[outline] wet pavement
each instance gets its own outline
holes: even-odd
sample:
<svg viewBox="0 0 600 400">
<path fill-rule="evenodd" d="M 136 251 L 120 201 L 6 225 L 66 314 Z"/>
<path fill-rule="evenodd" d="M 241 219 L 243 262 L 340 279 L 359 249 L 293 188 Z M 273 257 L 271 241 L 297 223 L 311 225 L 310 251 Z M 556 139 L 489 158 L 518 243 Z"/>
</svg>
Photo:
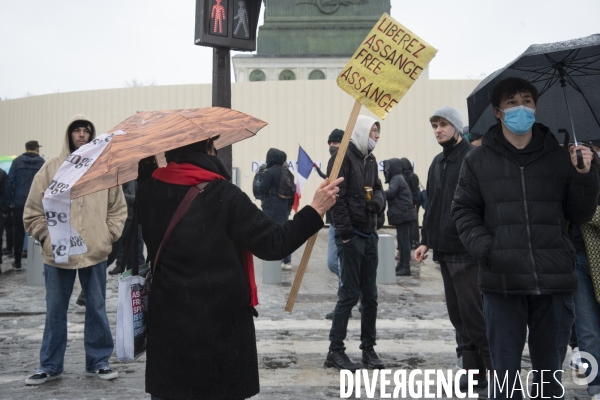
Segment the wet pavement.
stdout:
<svg viewBox="0 0 600 400">
<path fill-rule="evenodd" d="M 340 373 L 335 370 L 322 368 L 329 344 L 328 336 L 331 323 L 323 317 L 335 307 L 337 279 L 326 266 L 327 229 L 320 232 L 292 314 L 284 310 L 296 269 L 303 252 L 303 247 L 293 254 L 294 271 L 284 272 L 282 284 L 262 284 L 261 260 L 254 259 L 259 296 L 259 318 L 255 319 L 259 360 L 261 393 L 253 399 L 327 399 L 340 398 Z M 13 260 L 4 256 L 0 278 L 0 399 L 150 399 L 144 390 L 145 356 L 132 363 L 120 363 L 112 356 L 111 367 L 119 372 L 119 379 L 104 381 L 85 375 L 83 338 L 84 308 L 74 304 L 81 287 L 76 282 L 69 308 L 68 340 L 63 378 L 36 387 L 24 385 L 24 379 L 36 371 L 45 317 L 45 290 L 43 286 L 26 286 L 26 259 L 22 271 L 16 271 L 9 265 Z M 456 370 L 455 335 L 447 315 L 439 267 L 431 259 L 412 269 L 412 277 L 396 277 L 396 284 L 378 286 L 379 301 L 376 350 L 390 370 L 430 369 Z M 348 329 L 347 353 L 355 362 L 360 360 L 360 314 L 355 307 Z M 107 310 L 113 333 L 115 329 L 117 297 L 117 277 L 108 276 L 107 291 Z M 567 399 L 589 399 L 585 387 L 575 385 L 568 369 L 569 350 L 565 364 L 566 375 L 563 379 Z M 526 347 L 522 362 L 524 378 L 531 365 Z M 393 230 L 384 229 L 379 232 L 395 235 Z M 381 398 L 378 388 L 373 398 Z M 363 389 L 361 398 L 369 398 Z"/>
</svg>

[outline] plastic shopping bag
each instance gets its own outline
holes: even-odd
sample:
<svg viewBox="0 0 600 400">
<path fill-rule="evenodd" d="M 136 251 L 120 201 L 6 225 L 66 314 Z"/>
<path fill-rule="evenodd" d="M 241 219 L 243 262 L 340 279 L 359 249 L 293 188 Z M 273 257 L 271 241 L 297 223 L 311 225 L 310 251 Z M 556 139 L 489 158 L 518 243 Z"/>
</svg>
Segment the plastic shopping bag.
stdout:
<svg viewBox="0 0 600 400">
<path fill-rule="evenodd" d="M 139 275 L 133 275 L 132 270 L 126 270 L 123 274 L 119 275 L 118 290 L 118 300 L 116 330 L 116 356 L 118 360 L 126 362 L 135 360 L 145 353 L 147 342 L 147 331 L 148 295 L 150 288 L 149 284 L 151 279 L 150 264 L 146 264 L 139 267 Z"/>
</svg>

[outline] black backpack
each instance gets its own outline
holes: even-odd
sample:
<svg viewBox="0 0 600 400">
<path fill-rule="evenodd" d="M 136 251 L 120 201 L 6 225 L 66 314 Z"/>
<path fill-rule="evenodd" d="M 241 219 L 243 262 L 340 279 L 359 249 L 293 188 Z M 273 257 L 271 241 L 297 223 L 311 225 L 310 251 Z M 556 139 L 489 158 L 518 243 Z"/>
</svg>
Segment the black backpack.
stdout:
<svg viewBox="0 0 600 400">
<path fill-rule="evenodd" d="M 257 171 L 253 179 L 253 193 L 254 197 L 258 200 L 263 200 L 265 196 L 265 193 L 261 193 L 259 189 L 261 183 L 264 178 L 264 175 L 267 169 L 266 164 L 262 164 Z"/>
<path fill-rule="evenodd" d="M 295 195 L 296 191 L 296 186 L 294 182 L 294 178 L 293 174 L 289 170 L 288 164 L 284 163 L 281 167 L 281 171 L 279 185 L 277 191 L 278 196 L 283 199 L 287 199 L 291 198 Z"/>
</svg>

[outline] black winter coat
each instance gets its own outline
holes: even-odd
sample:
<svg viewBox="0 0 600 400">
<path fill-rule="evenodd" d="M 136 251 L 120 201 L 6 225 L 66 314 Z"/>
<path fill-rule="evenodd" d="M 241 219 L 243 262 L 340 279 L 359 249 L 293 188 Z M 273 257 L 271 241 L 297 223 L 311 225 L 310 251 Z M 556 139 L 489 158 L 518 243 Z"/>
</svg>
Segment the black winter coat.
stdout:
<svg viewBox="0 0 600 400">
<path fill-rule="evenodd" d="M 287 159 L 286 153 L 272 147 L 267 153 L 266 164 L 267 162 L 267 169 L 264 174 L 259 187 L 259 192 L 264 194 L 262 202 L 263 211 L 268 212 L 270 217 L 277 221 L 284 221 L 288 219 L 293 203 L 293 198 L 285 199 L 279 197 L 277 193 L 279 186 L 282 168 Z"/>
<path fill-rule="evenodd" d="M 428 172 L 427 187 L 428 204 L 423 217 L 423 227 L 421 231 L 422 238 L 421 243 L 437 252 L 452 254 L 461 254 L 469 253 L 461 241 L 454 221 L 451 214 L 451 209 L 463 161 L 466 156 L 474 147 L 465 140 L 461 140 L 447 157 L 444 152 L 437 155 L 432 162 Z"/>
<path fill-rule="evenodd" d="M 418 198 L 420 191 L 419 184 L 420 184 L 418 176 L 414 173 L 414 169 L 411 162 L 406 158 L 401 158 L 400 160 L 402 167 L 402 172 L 404 176 L 405 180 L 408 184 L 411 192 L 414 205 L 420 205 L 420 202 Z"/>
<path fill-rule="evenodd" d="M 533 127 L 533 135 L 543 135 L 543 150 L 522 167 L 516 162 L 515 156 L 501 143 L 503 133 L 500 124 L 494 125 L 484 136 L 482 145 L 468 154 L 464 162 L 454 200 L 452 212 L 461 240 L 480 265 L 479 282 L 482 292 L 522 295 L 548 294 L 575 291 L 578 285 L 577 277 L 574 271 L 574 249 L 565 232 L 567 219 L 576 223 L 587 223 L 595 212 L 598 193 L 600 187 L 595 167 L 586 175 L 579 174 L 572 165 L 568 150 L 561 147 L 548 128 L 536 123 Z"/>
<path fill-rule="evenodd" d="M 196 197 L 186 215 L 174 230 L 163 253 L 154 278 L 149 298 L 148 338 L 146 370 L 146 391 L 156 396 L 171 399 L 238 399 L 251 397 L 259 392 L 259 380 L 256 341 L 250 297 L 240 249 L 245 248 L 261 259 L 280 260 L 294 251 L 323 226 L 322 219 L 312 207 L 305 207 L 283 226 L 278 226 L 254 205 L 248 196 L 229 181 L 217 180 L 208 184 L 203 192 Z M 137 199 L 144 240 L 147 245 L 149 256 L 153 260 L 168 224 L 190 187 L 150 179 L 139 186 Z M 224 168 L 217 158 L 204 154 L 195 160 L 185 160 L 224 176 Z"/>
<path fill-rule="evenodd" d="M 389 224 L 393 225 L 397 225 L 417 220 L 417 215 L 414 207 L 411 190 L 403 174 L 403 167 L 400 159 L 396 158 L 384 161 L 384 171 L 385 183 L 389 183 L 389 188 L 384 193 L 388 206 L 387 215 Z"/>
<path fill-rule="evenodd" d="M 355 145 L 350 142 L 341 167 L 338 177 L 345 177 L 344 181 L 339 186 L 339 198 L 330 211 L 336 232 L 344 241 L 352 238 L 355 230 L 365 233 L 375 232 L 377 228 L 377 214 L 367 210 L 364 187 L 368 186 L 373 188 L 373 196 L 372 200 L 377 212 L 383 209 L 385 202 L 381 182 L 378 177 L 378 164 L 372 152 L 365 158 Z M 328 163 L 327 174 L 329 177 L 338 152 L 334 152 Z"/>
</svg>

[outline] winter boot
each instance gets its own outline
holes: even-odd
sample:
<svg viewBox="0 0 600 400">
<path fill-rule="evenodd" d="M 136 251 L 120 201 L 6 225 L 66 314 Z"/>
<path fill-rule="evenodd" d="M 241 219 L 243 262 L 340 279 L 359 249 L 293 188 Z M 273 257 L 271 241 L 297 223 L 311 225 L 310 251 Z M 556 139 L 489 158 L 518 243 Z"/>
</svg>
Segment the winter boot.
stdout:
<svg viewBox="0 0 600 400">
<path fill-rule="evenodd" d="M 395 275 L 398 276 L 410 276 L 411 274 L 410 266 L 403 266 L 399 263 L 398 263 L 395 270 L 396 271 Z"/>
<path fill-rule="evenodd" d="M 335 368 L 339 370 L 349 370 L 353 372 L 360 368 L 358 365 L 352 362 L 346 354 L 344 350 L 330 350 L 325 361 L 324 366 L 326 368 Z"/>
<path fill-rule="evenodd" d="M 380 359 L 374 350 L 373 346 L 369 346 L 362 350 L 362 362 L 370 368 L 375 369 L 384 369 L 384 363 Z"/>
</svg>

